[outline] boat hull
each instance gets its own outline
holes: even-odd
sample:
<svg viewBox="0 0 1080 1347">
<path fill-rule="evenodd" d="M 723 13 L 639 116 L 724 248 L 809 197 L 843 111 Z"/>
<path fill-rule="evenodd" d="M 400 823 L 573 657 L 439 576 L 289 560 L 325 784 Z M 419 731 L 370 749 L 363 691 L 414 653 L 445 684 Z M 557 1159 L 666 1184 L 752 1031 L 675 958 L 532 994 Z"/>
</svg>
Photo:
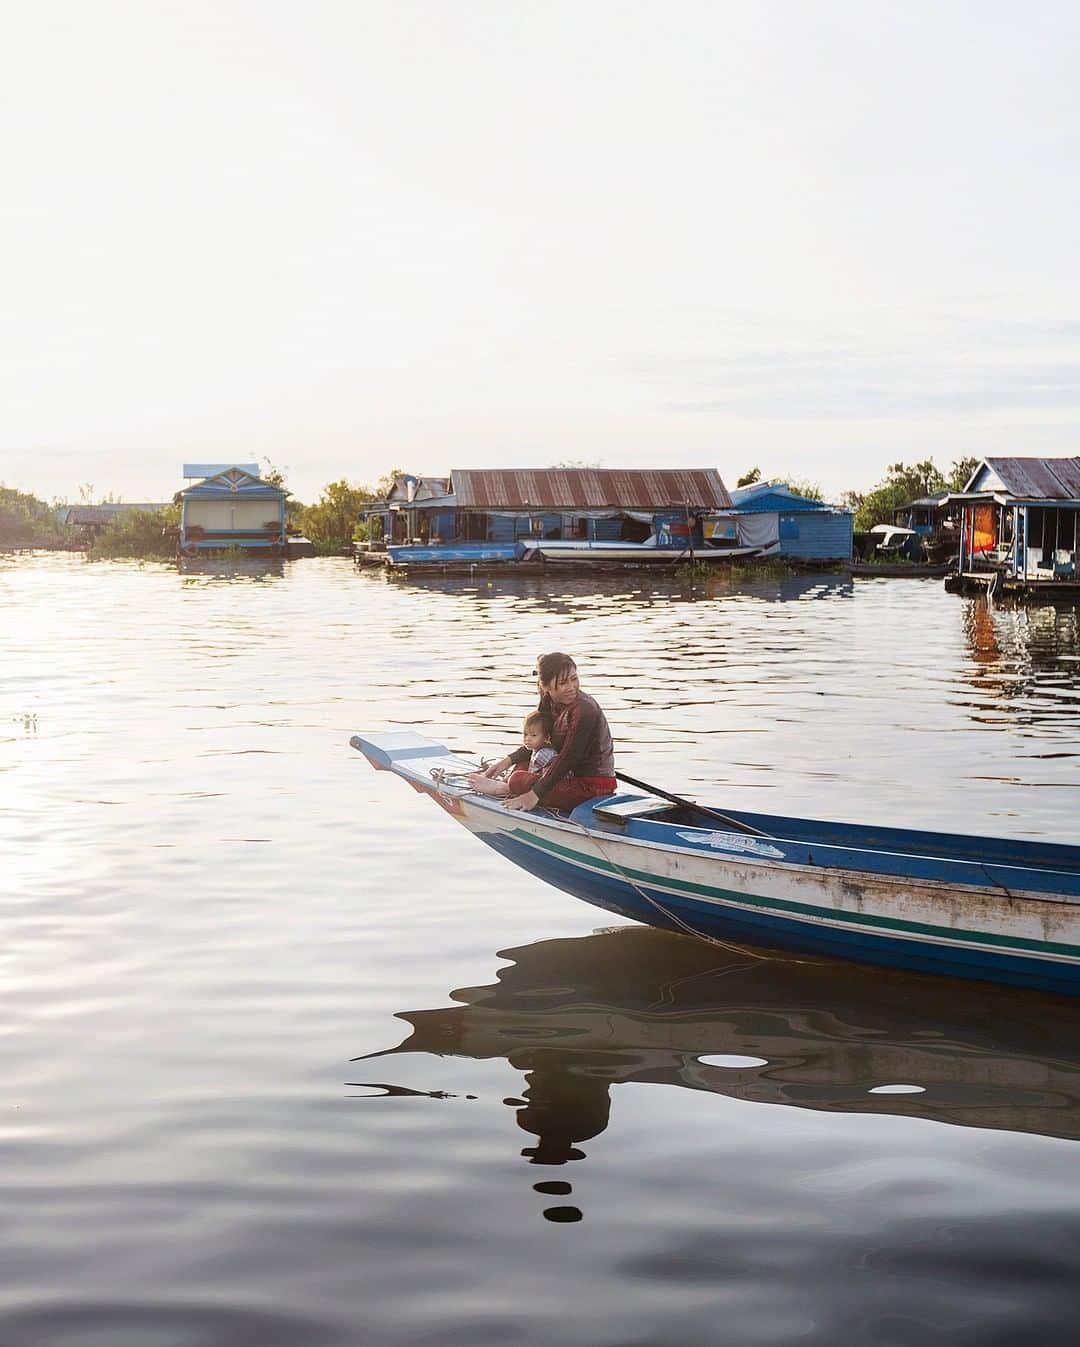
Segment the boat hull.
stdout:
<svg viewBox="0 0 1080 1347">
<path fill-rule="evenodd" d="M 538 556 L 548 563 L 607 564 L 613 562 L 655 565 L 672 565 L 692 562 L 719 563 L 756 556 L 762 551 L 757 547 L 735 547 L 726 549 L 704 546 L 694 548 L 660 547 L 654 545 L 612 542 L 577 542 L 556 540 L 527 544 L 525 554 L 527 558 Z"/>
<path fill-rule="evenodd" d="M 393 770 L 428 795 L 487 846 L 552 885 L 608 911 L 651 925 L 713 940 L 751 943 L 1073 994 L 1080 992 L 1080 848 L 1043 848 L 1053 865 L 1017 865 L 1008 844 L 986 838 L 986 863 L 965 859 L 980 839 L 941 837 L 939 851 L 927 856 L 927 834 L 908 834 L 910 851 L 839 847 L 833 834 L 842 825 L 822 825 L 821 843 L 775 836 L 761 838 L 709 828 L 642 822 L 621 828 L 602 822 L 594 810 L 606 802 L 589 801 L 568 818 L 537 812 L 513 811 L 460 785 L 432 779 L 432 769 L 459 783 L 469 764 L 419 736 L 395 734 L 353 740 L 375 766 Z M 890 830 L 894 847 L 903 844 L 903 830 Z M 1034 851 L 1032 844 L 1018 843 L 1012 850 Z M 411 747 L 386 742 L 415 739 Z M 814 825 L 801 820 L 804 833 Z"/>
</svg>

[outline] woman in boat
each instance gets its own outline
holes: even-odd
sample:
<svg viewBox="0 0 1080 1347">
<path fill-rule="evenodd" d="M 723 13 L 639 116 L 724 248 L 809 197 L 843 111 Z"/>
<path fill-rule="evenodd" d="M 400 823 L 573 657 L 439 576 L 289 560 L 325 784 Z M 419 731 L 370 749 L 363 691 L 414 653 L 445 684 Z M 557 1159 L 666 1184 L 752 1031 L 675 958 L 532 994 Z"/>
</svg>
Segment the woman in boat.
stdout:
<svg viewBox="0 0 1080 1347">
<path fill-rule="evenodd" d="M 581 690 L 576 664 L 570 656 L 559 651 L 541 656 L 536 669 L 540 699 L 539 711 L 550 728 L 550 741 L 558 754 L 537 780 L 525 770 L 529 755 L 524 747 L 488 767 L 481 776 L 498 777 L 511 766 L 515 768 L 508 780 L 509 794 L 505 801 L 505 808 L 529 810 L 539 805 L 568 812 L 587 799 L 612 794 L 617 788 L 612 740 L 606 717 L 595 700 Z"/>
</svg>

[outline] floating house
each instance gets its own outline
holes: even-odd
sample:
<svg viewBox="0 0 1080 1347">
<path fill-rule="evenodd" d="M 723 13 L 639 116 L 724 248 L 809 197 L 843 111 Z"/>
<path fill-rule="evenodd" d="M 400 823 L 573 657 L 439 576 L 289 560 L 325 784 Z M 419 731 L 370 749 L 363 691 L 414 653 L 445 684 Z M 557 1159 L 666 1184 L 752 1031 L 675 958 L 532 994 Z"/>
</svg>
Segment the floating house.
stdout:
<svg viewBox="0 0 1080 1347">
<path fill-rule="evenodd" d="M 69 528 L 78 540 L 89 544 L 99 535 L 101 531 L 118 517 L 126 513 L 139 512 L 155 514 L 167 509 L 167 502 L 110 502 L 94 505 L 84 504 L 63 506 L 56 513 L 57 522 L 62 526 Z"/>
<path fill-rule="evenodd" d="M 239 549 L 251 555 L 284 555 L 286 550 L 285 503 L 289 491 L 259 478 L 257 464 L 184 464 L 184 478 L 200 480 L 176 494 L 181 507 L 179 549 L 182 556 L 195 557 L 231 549 Z"/>
<path fill-rule="evenodd" d="M 1080 558 L 1080 458 L 1016 458 L 997 457 L 983 459 L 961 492 L 950 494 L 949 501 L 959 512 L 959 558 L 956 572 L 946 583 L 953 590 L 1000 588 L 1005 591 L 1060 592 L 1080 587 L 1076 569 Z"/>
<path fill-rule="evenodd" d="M 401 474 L 396 477 L 384 500 L 373 504 L 359 514 L 361 519 L 367 521 L 373 542 L 380 544 L 405 544 L 414 539 L 426 540 L 429 527 L 429 515 L 421 508 L 434 499 L 445 499 L 450 491 L 450 479 L 445 477 L 423 476 Z"/>
<path fill-rule="evenodd" d="M 547 468 L 543 469 L 454 469 L 448 479 L 400 478 L 385 501 L 362 510 L 360 518 L 381 521 L 389 559 L 397 564 L 434 564 L 512 561 L 543 554 L 546 543 L 573 544 L 574 561 L 591 545 L 617 544 L 651 554 L 642 560 L 676 557 L 691 547 L 723 546 L 728 532 L 734 540 L 735 527 L 729 516 L 731 500 L 716 470 Z"/>
<path fill-rule="evenodd" d="M 893 521 L 896 526 L 911 529 L 922 538 L 932 538 L 942 533 L 954 518 L 956 510 L 951 501 L 955 498 L 949 491 L 944 490 L 910 501 L 894 510 Z"/>
<path fill-rule="evenodd" d="M 799 495 L 784 483 L 768 482 L 735 489 L 731 492 L 731 510 L 739 542 L 745 545 L 756 544 L 770 553 L 803 562 L 849 561 L 853 555 L 853 515 L 850 511 Z"/>
<path fill-rule="evenodd" d="M 913 558 L 933 563 L 943 563 L 956 555 L 958 538 L 958 508 L 955 503 L 955 495 L 947 489 L 909 501 L 893 511 L 893 524 L 896 529 L 910 530 L 917 542 L 917 552 Z"/>
</svg>

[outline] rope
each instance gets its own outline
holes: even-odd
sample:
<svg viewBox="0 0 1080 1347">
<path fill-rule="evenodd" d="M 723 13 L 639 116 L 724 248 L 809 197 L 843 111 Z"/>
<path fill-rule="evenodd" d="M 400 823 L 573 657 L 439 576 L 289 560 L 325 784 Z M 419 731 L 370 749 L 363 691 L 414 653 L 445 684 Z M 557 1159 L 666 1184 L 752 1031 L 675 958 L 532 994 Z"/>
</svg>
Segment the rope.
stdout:
<svg viewBox="0 0 1080 1347">
<path fill-rule="evenodd" d="M 606 850 L 599 835 L 567 815 L 564 820 L 595 844 L 602 858 L 643 901 L 659 913 L 669 922 L 685 933 L 710 944 L 752 960 L 767 962 L 807 963 L 811 961 L 792 956 L 757 952 L 699 930 L 646 892 Z M 445 768 L 432 768 L 430 772 L 437 790 L 445 784 L 462 789 L 468 785 L 468 774 L 447 772 Z"/>
<path fill-rule="evenodd" d="M 605 849 L 598 834 L 588 829 L 571 817 L 566 820 L 595 844 L 605 862 L 649 905 L 684 932 L 718 947 L 761 961 L 772 961 L 776 956 L 758 953 L 698 930 L 643 890 L 622 867 Z"/>
</svg>

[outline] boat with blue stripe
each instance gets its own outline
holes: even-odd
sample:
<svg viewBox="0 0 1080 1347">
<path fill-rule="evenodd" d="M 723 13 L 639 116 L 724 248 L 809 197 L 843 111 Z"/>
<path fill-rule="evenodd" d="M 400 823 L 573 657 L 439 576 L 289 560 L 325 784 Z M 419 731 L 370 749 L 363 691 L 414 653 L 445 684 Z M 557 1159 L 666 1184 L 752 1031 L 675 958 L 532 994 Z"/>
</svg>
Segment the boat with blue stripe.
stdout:
<svg viewBox="0 0 1080 1347">
<path fill-rule="evenodd" d="M 586 801 L 568 815 L 546 810 L 507 810 L 498 799 L 471 792 L 466 778 L 479 767 L 440 743 L 408 730 L 354 736 L 351 742 L 376 769 L 392 771 L 432 798 L 483 842 L 529 872 L 601 908 L 653 925 L 711 939 L 836 955 L 881 964 L 1074 994 L 1080 993 L 1080 846 L 850 824 L 726 810 L 722 816 L 702 806 L 646 794 L 622 793 Z"/>
</svg>

